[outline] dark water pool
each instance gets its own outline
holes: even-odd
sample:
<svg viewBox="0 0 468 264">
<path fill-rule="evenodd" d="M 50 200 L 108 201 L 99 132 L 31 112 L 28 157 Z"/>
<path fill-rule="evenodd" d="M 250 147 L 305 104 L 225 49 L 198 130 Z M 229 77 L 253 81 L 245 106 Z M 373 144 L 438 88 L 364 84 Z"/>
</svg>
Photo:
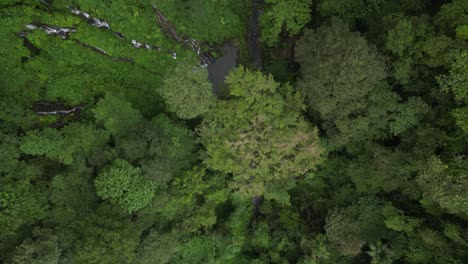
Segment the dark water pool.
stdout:
<svg viewBox="0 0 468 264">
<path fill-rule="evenodd" d="M 232 42 L 226 42 L 221 48 L 223 55 L 217 59 L 212 63 L 208 65 L 209 80 L 213 85 L 215 95 L 220 95 L 223 91 L 225 86 L 224 82 L 225 78 L 232 69 L 237 66 L 238 52 L 238 48 Z"/>
</svg>

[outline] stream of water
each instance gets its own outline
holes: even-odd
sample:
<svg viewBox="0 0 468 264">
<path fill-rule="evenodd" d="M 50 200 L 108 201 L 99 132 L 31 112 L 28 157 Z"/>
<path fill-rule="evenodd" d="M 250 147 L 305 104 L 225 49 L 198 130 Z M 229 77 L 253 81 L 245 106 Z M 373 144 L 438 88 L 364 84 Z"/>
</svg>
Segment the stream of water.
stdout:
<svg viewBox="0 0 468 264">
<path fill-rule="evenodd" d="M 219 50 L 202 43 L 194 39 L 177 32 L 175 28 L 160 10 L 153 6 L 156 16 L 158 24 L 167 37 L 171 38 L 176 42 L 181 44 L 193 50 L 200 59 L 200 67 L 208 67 L 209 79 L 213 86 L 213 92 L 219 96 L 224 90 L 226 77 L 232 69 L 238 65 L 239 48 L 230 41 L 223 44 L 220 49 L 222 55 L 215 60 L 211 55 L 212 51 Z M 254 5 L 252 18 L 249 24 L 249 46 L 254 67 L 262 56 L 258 47 L 258 4 L 263 0 L 253 0 Z M 35 30 L 41 30 L 45 32 L 49 35 L 57 36 L 65 40 L 69 39 L 70 34 L 76 33 L 76 29 L 42 24 L 28 24 L 24 26 L 28 29 L 18 34 L 21 38 L 27 40 L 26 36 L 31 32 Z M 112 31 L 111 27 L 111 23 L 100 18 L 95 17 L 88 13 L 73 7 L 69 6 L 70 12 L 75 15 L 80 17 L 88 22 L 92 26 Z M 125 36 L 121 32 L 113 31 L 114 35 L 121 40 L 130 42 L 134 48 L 153 50 L 157 52 L 164 52 L 168 53 L 176 60 L 178 55 L 172 50 L 168 49 L 164 49 L 158 46 L 140 42 L 135 39 L 127 40 Z M 53 109 L 35 109 L 36 114 L 42 115 L 53 114 L 65 115 L 81 109 L 57 107 Z M 121 61 L 134 62 L 129 58 L 123 58 L 110 56 L 106 51 L 98 47 L 91 46 L 86 43 L 82 43 L 78 40 L 72 39 L 78 44 L 84 46 L 115 60 Z"/>
</svg>

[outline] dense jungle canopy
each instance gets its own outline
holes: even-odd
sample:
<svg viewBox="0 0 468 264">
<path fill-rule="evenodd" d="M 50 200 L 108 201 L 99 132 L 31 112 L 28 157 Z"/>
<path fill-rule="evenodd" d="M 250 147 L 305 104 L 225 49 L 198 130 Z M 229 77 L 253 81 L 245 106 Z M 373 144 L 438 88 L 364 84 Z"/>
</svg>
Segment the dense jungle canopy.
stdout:
<svg viewBox="0 0 468 264">
<path fill-rule="evenodd" d="M 194 263 L 251 264 L 284 263 L 314 264 L 467 263 L 468 249 L 468 0 L 68 0 L 0 0 L 0 264 L 135 264 Z"/>
</svg>

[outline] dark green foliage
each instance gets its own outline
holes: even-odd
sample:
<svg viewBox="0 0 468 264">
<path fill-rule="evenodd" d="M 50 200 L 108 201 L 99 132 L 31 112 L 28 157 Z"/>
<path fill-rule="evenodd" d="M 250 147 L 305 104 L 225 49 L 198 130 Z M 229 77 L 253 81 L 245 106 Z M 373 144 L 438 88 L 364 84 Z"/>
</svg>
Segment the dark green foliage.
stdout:
<svg viewBox="0 0 468 264">
<path fill-rule="evenodd" d="M 118 211 L 108 206 L 101 206 L 87 218 L 80 223 L 81 238 L 76 242 L 72 259 L 76 263 L 87 263 L 91 264 L 96 263 L 108 264 L 115 263 L 132 263 L 135 257 L 135 251 L 139 242 L 139 233 L 135 226 L 131 221 L 120 216 Z"/>
<path fill-rule="evenodd" d="M 353 22 L 358 19 L 363 19 L 368 18 L 373 16 L 386 4 L 384 0 L 372 0 L 368 1 L 364 0 L 352 0 L 348 1 L 332 0 L 323 0 L 318 2 L 318 10 L 321 15 L 330 16 L 334 15 L 339 17 L 347 21 Z"/>
<path fill-rule="evenodd" d="M 163 233 L 156 230 L 151 230 L 150 232 L 140 244 L 137 250 L 136 256 L 133 262 L 135 264 L 152 264 L 156 262 L 162 264 L 169 263 L 174 256 L 176 249 L 179 244 L 177 235 L 172 233 Z"/>
<path fill-rule="evenodd" d="M 382 193 L 387 193 L 398 190 L 406 194 L 411 194 L 414 190 L 414 182 L 410 182 L 411 176 L 418 170 L 411 163 L 412 157 L 404 152 L 396 151 L 377 145 L 370 145 L 365 148 L 365 152 L 350 162 L 347 169 L 347 173 L 350 177 L 355 185 L 357 191 L 361 193 L 373 194 Z"/>
<path fill-rule="evenodd" d="M 330 24 L 325 25 L 314 31 L 307 31 L 299 43 L 296 56 L 302 63 L 302 79 L 299 84 L 299 88 L 304 92 L 309 109 L 313 114 L 317 113 L 322 122 L 322 127 L 327 134 L 331 148 L 336 149 L 346 145 L 350 146 L 354 143 L 385 138 L 389 136 L 390 132 L 396 135 L 401 133 L 418 123 L 420 117 L 426 109 L 424 103 L 417 98 L 411 98 L 404 104 L 399 104 L 400 98 L 386 83 L 386 67 L 383 56 L 377 52 L 375 46 L 371 45 L 356 32 L 350 32 L 346 24 L 341 21 L 333 19 Z"/>
<path fill-rule="evenodd" d="M 0 252 L 10 248 L 14 247 L 15 243 L 9 239 L 17 239 L 17 235 L 21 233 L 21 229 L 30 226 L 46 217 L 48 189 L 46 183 L 40 177 L 43 172 L 39 167 L 21 160 L 19 160 L 20 154 L 18 139 L 4 134 L 0 134 L 0 151 L 1 155 L 0 178 Z"/>
<path fill-rule="evenodd" d="M 32 263 L 43 264 L 57 264 L 60 256 L 60 249 L 58 243 L 57 237 L 53 234 L 53 230 L 49 229 L 40 229 L 36 228 L 33 232 L 33 237 L 25 240 L 17 248 L 12 259 L 12 263 L 19 264 L 28 264 Z"/>
<path fill-rule="evenodd" d="M 365 197 L 345 208 L 338 209 L 330 214 L 327 219 L 326 230 L 327 236 L 333 245 L 343 254 L 353 256 L 359 254 L 361 248 L 366 242 L 369 243 L 377 242 L 379 238 L 385 237 L 386 233 L 383 216 L 381 212 L 383 205 L 381 201 L 373 197 Z"/>
<path fill-rule="evenodd" d="M 192 133 L 181 124 L 176 123 L 172 121 L 166 116 L 160 115 L 149 121 L 144 122 L 134 127 L 128 132 L 126 136 L 117 140 L 117 148 L 123 157 L 132 162 L 138 163 L 147 178 L 153 181 L 168 181 L 174 178 L 180 171 L 190 168 L 195 159 L 195 142 Z"/>
<path fill-rule="evenodd" d="M 61 249 L 68 250 L 73 247 L 75 241 L 79 236 L 80 229 L 79 225 L 79 221 L 87 218 L 89 214 L 93 212 L 97 204 L 98 198 L 92 179 L 90 170 L 78 174 L 76 170 L 70 169 L 70 171 L 55 175 L 51 180 L 51 193 L 49 200 L 51 207 L 47 221 L 50 224 L 55 226 L 55 232 L 59 241 Z"/>
</svg>

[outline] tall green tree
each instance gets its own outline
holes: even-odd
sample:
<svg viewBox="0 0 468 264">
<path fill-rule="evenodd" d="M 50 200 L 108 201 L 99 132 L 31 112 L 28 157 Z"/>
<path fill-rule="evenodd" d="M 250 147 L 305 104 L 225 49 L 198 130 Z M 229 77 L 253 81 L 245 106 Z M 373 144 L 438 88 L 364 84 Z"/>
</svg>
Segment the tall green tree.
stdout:
<svg viewBox="0 0 468 264">
<path fill-rule="evenodd" d="M 391 134 L 397 135 L 416 125 L 423 116 L 427 108 L 421 98 L 410 98 L 404 103 L 399 95 L 392 91 L 386 81 L 387 73 L 384 57 L 379 53 L 374 45 L 368 43 L 359 33 L 350 31 L 346 23 L 337 19 L 332 20 L 314 31 L 310 30 L 306 32 L 298 44 L 296 56 L 302 65 L 302 78 L 297 86 L 305 94 L 308 107 L 311 114 L 321 125 L 328 137 L 329 144 L 331 149 L 339 149 L 345 146 L 351 149 L 354 142 L 360 147 L 364 141 L 388 138 Z"/>
<path fill-rule="evenodd" d="M 286 204 L 289 200 L 287 191 L 294 186 L 297 178 L 314 169 L 321 159 L 322 151 L 317 134 L 317 130 L 309 125 L 300 114 L 303 109 L 302 98 L 299 93 L 292 93 L 290 85 L 282 87 L 273 80 L 272 76 L 265 76 L 258 72 L 252 72 L 241 67 L 232 72 L 226 79 L 232 99 L 228 101 L 219 101 L 212 111 L 207 114 L 199 130 L 201 141 L 207 149 L 206 157 L 204 161 L 209 168 L 232 174 L 233 178 L 230 183 L 232 188 L 237 190 L 246 198 L 263 195 L 268 199 L 275 199 Z"/>
</svg>

